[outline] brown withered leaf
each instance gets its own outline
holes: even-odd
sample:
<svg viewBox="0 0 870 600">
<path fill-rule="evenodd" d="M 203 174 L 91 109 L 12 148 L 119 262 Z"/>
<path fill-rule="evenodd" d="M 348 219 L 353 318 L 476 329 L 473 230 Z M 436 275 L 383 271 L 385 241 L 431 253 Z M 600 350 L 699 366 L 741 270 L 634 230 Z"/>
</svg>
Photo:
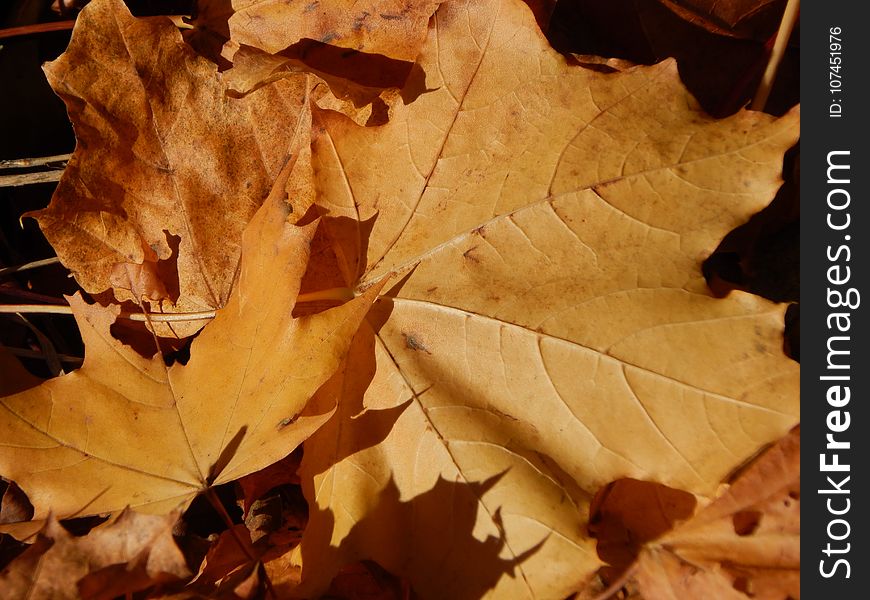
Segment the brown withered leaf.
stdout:
<svg viewBox="0 0 870 600">
<path fill-rule="evenodd" d="M 707 29 L 714 33 L 751 37 L 766 35 L 775 30 L 786 4 L 784 0 L 658 0 L 686 21 Z"/>
<path fill-rule="evenodd" d="M 252 542 L 250 533 L 244 524 L 236 524 L 233 528 L 222 532 L 205 557 L 193 585 L 202 591 L 210 590 L 212 585 L 216 589 L 222 581 L 238 568 L 251 562 L 251 557 L 257 557 L 263 553 L 262 549 L 255 549 Z"/>
<path fill-rule="evenodd" d="M 297 451 L 264 468 L 239 479 L 238 484 L 242 492 L 242 501 L 243 515 L 247 516 L 253 503 L 274 487 L 290 483 L 299 483 L 297 472 L 301 456 Z"/>
<path fill-rule="evenodd" d="M 27 598 L 79 599 L 106 600 L 191 576 L 182 553 L 172 538 L 172 530 L 179 513 L 171 513 L 164 516 L 144 515 L 126 509 L 113 523 L 98 527 L 84 537 L 75 537 L 65 530 L 54 518 L 50 518 L 35 543 L 0 575 L 0 584 L 8 597 Z"/>
<path fill-rule="evenodd" d="M 292 315 L 317 223 L 298 228 L 286 222 L 290 210 L 283 197 L 287 171 L 245 231 L 239 281 L 228 303 L 192 344 L 190 361 L 168 367 L 159 354 L 147 360 L 110 336 L 109 328 L 119 309 L 88 304 L 78 296 L 69 298 L 87 349 L 81 369 L 0 400 L 0 473 L 16 482 L 33 502 L 36 520 L 51 512 L 60 517 L 118 511 L 129 505 L 143 512 L 163 513 L 186 504 L 201 490 L 254 472 L 287 454 L 327 419 L 336 398 L 319 398 L 320 403 L 333 403 L 322 411 L 304 411 L 309 400 L 336 371 L 377 290 L 325 312 L 297 318 Z"/>
<path fill-rule="evenodd" d="M 798 367 L 781 353 L 783 307 L 739 292 L 718 300 L 707 289 L 699 265 L 727 232 L 769 202 L 779 185 L 782 155 L 799 134 L 797 110 L 780 119 L 745 111 L 719 122 L 707 117 L 680 83 L 674 61 L 607 74 L 572 66 L 550 49 L 522 2 L 455 0 L 440 6 L 419 59 L 428 92 L 395 108 L 386 126 L 362 128 L 334 112 L 317 111 L 311 159 L 318 211 L 340 221 L 326 221 L 345 280 L 364 289 L 397 270 L 403 278 L 377 303 L 368 320 L 378 366 L 364 399 L 345 400 L 334 420 L 307 441 L 300 474 L 312 514 L 299 552 L 305 593 L 322 593 L 339 566 L 368 558 L 409 582 L 421 597 L 479 597 L 481 581 L 489 577 L 494 598 L 562 598 L 583 586 L 601 565 L 584 523 L 593 492 L 621 476 L 648 479 L 710 497 L 724 476 L 763 445 L 780 437 L 798 421 Z M 460 496 L 478 516 L 470 532 L 451 524 Z M 495 547 L 499 559 L 480 558 Z"/>
<path fill-rule="evenodd" d="M 734 481 L 726 492 L 692 518 L 646 547 L 638 559 L 635 580 L 643 597 L 670 600 L 686 598 L 704 598 L 780 600 L 800 597 L 800 430 L 796 428 L 759 457 Z"/>
<path fill-rule="evenodd" d="M 164 300 L 157 311 L 188 312 L 224 307 L 238 270 L 241 233 L 267 194 L 282 165 L 294 151 L 299 131 L 307 125 L 308 77 L 286 78 L 239 99 L 228 96 L 225 82 L 214 65 L 185 46 L 176 27 L 167 18 L 134 19 L 120 0 L 95 0 L 80 15 L 68 50 L 44 68 L 54 90 L 64 99 L 77 134 L 77 148 L 47 209 L 35 213 L 39 224 L 55 251 L 85 290 L 95 293 L 112 288 L 120 301 L 143 294 L 153 300 Z M 174 331 L 183 338 L 203 325 L 195 321 Z M 180 236 L 178 251 L 173 253 L 169 236 Z"/>
<path fill-rule="evenodd" d="M 366 0 L 362 2 L 354 0 L 315 0 L 295 2 L 286 2 L 282 0 L 233 0 L 234 15 L 229 19 L 230 37 L 236 43 L 256 47 L 270 54 L 278 53 L 303 40 L 310 40 L 344 49 L 406 62 L 414 62 L 425 38 L 429 19 L 442 0 Z"/>
</svg>

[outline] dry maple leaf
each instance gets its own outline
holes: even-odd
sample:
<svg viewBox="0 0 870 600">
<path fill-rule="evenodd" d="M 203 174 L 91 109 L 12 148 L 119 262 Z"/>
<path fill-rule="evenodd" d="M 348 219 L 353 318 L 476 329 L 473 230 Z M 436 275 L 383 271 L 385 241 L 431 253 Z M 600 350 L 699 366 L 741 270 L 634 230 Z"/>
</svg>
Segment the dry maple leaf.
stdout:
<svg viewBox="0 0 870 600">
<path fill-rule="evenodd" d="M 83 537 L 73 537 L 54 517 L 48 521 L 34 544 L 0 574 L 0 584 L 6 597 L 23 598 L 51 598 L 56 600 L 95 599 L 109 599 L 189 576 L 184 556 L 175 543 L 171 532 L 179 514 L 173 513 L 164 516 L 144 515 L 127 510 L 111 523 L 99 526 Z"/>
<path fill-rule="evenodd" d="M 646 547 L 639 556 L 633 576 L 643 597 L 665 600 L 696 598 L 781 600 L 800 597 L 800 431 L 796 429 L 757 459 L 737 478 L 726 492 L 692 518 Z"/>
<path fill-rule="evenodd" d="M 244 45 L 233 56 L 233 67 L 224 73 L 226 83 L 231 94 L 243 97 L 272 82 L 287 78 L 298 78 L 301 73 L 309 73 L 312 84 L 309 96 L 310 101 L 321 108 L 341 112 L 361 125 L 383 124 L 387 121 L 390 108 L 399 98 L 398 87 L 391 87 L 391 80 L 381 81 L 380 85 L 370 86 L 314 69 L 299 59 L 281 55 L 271 55 Z M 393 78 L 399 86 L 405 79 L 405 71 Z M 302 148 L 300 143 L 299 152 L 305 152 L 308 148 Z M 310 121 L 306 124 L 310 129 Z"/>
<path fill-rule="evenodd" d="M 0 473 L 18 483 L 34 505 L 36 519 L 44 518 L 50 511 L 59 516 L 112 512 L 130 506 L 149 513 L 165 512 L 186 504 L 202 489 L 252 473 L 286 455 L 326 419 L 333 407 L 328 406 L 311 414 L 302 412 L 311 396 L 334 374 L 377 290 L 331 310 L 295 319 L 291 314 L 305 269 L 316 224 L 298 228 L 285 222 L 289 211 L 283 195 L 284 177 L 245 231 L 239 282 L 228 303 L 192 344 L 190 362 L 167 367 L 159 354 L 147 360 L 112 337 L 108 329 L 119 309 L 89 305 L 77 295 L 70 299 L 87 351 L 81 369 L 0 400 Z"/>
<path fill-rule="evenodd" d="M 236 43 L 256 47 L 270 54 L 279 52 L 303 40 L 310 40 L 346 49 L 408 62 L 414 61 L 425 38 L 429 18 L 443 0 L 404 0 L 400 2 L 393 0 L 313 0 L 309 2 L 286 2 L 282 0 L 233 0 L 234 15 L 229 19 L 230 38 Z"/>
<path fill-rule="evenodd" d="M 295 150 L 299 130 L 307 127 L 308 77 L 288 78 L 240 98 L 231 98 L 216 66 L 195 53 L 184 43 L 176 27 L 167 18 L 135 19 L 120 0 L 95 0 L 80 13 L 68 51 L 44 68 L 54 90 L 64 99 L 77 134 L 77 147 L 48 208 L 36 213 L 41 228 L 63 263 L 72 270 L 83 289 L 96 294 L 112 287 L 119 299 L 139 298 L 143 294 L 163 302 L 161 310 L 187 312 L 220 308 L 226 304 L 238 267 L 242 231 L 267 194 L 282 165 Z M 202 327 L 202 321 L 176 326 L 181 338 Z M 129 280 L 147 284 L 130 290 Z"/>
<path fill-rule="evenodd" d="M 306 593 L 320 594 L 339 565 L 370 558 L 410 582 L 422 597 L 478 597 L 482 588 L 495 598 L 561 598 L 582 586 L 601 564 L 584 529 L 590 495 L 603 484 L 621 477 L 647 478 L 709 497 L 729 470 L 798 422 L 798 367 L 781 353 L 783 307 L 739 292 L 723 300 L 712 298 L 698 267 L 724 235 L 770 201 L 780 181 L 782 154 L 798 137 L 798 111 L 779 119 L 745 111 L 721 122 L 707 117 L 679 82 L 674 62 L 607 75 L 571 66 L 550 48 L 521 2 L 455 0 L 440 6 L 419 59 L 429 91 L 410 103 L 396 106 L 387 126 L 363 129 L 335 112 L 316 112 L 310 172 L 315 179 L 319 211 L 357 225 L 356 231 L 327 223 L 346 282 L 366 287 L 394 270 L 407 274 L 368 317 L 378 368 L 364 401 L 369 413 L 352 420 L 364 405 L 347 399 L 338 416 L 306 443 L 301 478 L 313 513 L 300 550 Z M 471 524 L 456 518 L 458 506 L 477 515 Z"/>
</svg>

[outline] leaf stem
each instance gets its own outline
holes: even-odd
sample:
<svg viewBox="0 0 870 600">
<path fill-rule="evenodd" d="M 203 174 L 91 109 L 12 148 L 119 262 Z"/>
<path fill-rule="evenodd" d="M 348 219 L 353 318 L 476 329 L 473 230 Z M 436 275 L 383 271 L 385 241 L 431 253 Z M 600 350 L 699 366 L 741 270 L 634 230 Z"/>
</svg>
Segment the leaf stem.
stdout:
<svg viewBox="0 0 870 600">
<path fill-rule="evenodd" d="M 228 530 L 241 551 L 251 562 L 255 564 L 259 563 L 259 559 L 252 554 L 248 546 L 243 542 L 235 528 L 235 524 L 232 520 L 223 504 L 212 487 L 208 487 L 205 491 L 206 498 L 221 517 L 228 529 Z M 268 577 L 264 572 L 264 582 L 266 586 L 269 597 L 274 598 L 278 598 Z"/>
<path fill-rule="evenodd" d="M 27 263 L 10 267 L 6 267 L 0 268 L 0 277 L 14 273 L 58 263 L 60 262 L 58 257 L 52 257 L 50 258 L 37 260 Z"/>
</svg>

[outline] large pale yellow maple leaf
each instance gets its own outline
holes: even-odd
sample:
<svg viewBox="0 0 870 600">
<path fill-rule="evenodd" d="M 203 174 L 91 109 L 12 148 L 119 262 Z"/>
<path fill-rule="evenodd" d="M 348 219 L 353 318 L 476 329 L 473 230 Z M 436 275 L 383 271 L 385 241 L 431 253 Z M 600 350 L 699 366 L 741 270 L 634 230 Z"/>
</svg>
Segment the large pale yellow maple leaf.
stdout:
<svg viewBox="0 0 870 600">
<path fill-rule="evenodd" d="M 798 137 L 798 111 L 781 118 L 745 111 L 722 121 L 708 118 L 681 85 L 673 61 L 607 75 L 570 65 L 550 48 L 521 1 L 457 0 L 444 3 L 434 16 L 418 62 L 426 74 L 425 94 L 394 109 L 387 126 L 363 129 L 339 114 L 318 110 L 308 175 L 317 191 L 298 203 L 315 202 L 320 213 L 341 219 L 331 226 L 333 245 L 347 283 L 363 289 L 395 271 L 405 278 L 379 301 L 361 335 L 371 335 L 377 367 L 365 397 L 345 400 L 337 416 L 306 443 L 302 475 L 312 514 L 300 551 L 306 593 L 320 593 L 340 564 L 369 558 L 406 577 L 423 597 L 479 598 L 483 590 L 493 598 L 561 598 L 583 586 L 601 564 L 586 530 L 589 499 L 599 487 L 622 476 L 649 479 L 710 497 L 730 470 L 799 421 L 798 368 L 781 350 L 783 307 L 746 294 L 712 298 L 699 266 L 727 232 L 770 202 L 779 184 L 782 154 Z"/>
<path fill-rule="evenodd" d="M 146 359 L 110 335 L 109 328 L 119 309 L 87 304 L 79 295 L 69 298 L 85 344 L 85 359 L 81 369 L 0 399 L 0 474 L 17 482 L 34 505 L 34 519 L 114 512 L 129 506 L 145 513 L 164 513 L 187 504 L 199 492 L 258 470 L 285 456 L 328 418 L 335 406 L 335 397 L 318 399 L 317 409 L 305 411 L 310 398 L 335 374 L 377 290 L 319 314 L 294 318 L 292 314 L 309 257 L 310 246 L 317 224 L 297 228 L 286 221 L 290 210 L 283 193 L 284 177 L 244 231 L 239 281 L 227 304 L 192 344 L 190 361 L 167 367 L 161 354 Z"/>
</svg>

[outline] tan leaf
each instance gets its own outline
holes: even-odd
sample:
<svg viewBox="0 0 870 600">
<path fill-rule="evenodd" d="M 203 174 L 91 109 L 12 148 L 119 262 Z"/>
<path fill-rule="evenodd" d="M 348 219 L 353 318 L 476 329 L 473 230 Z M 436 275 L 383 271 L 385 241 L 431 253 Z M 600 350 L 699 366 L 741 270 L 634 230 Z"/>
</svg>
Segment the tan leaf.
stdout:
<svg viewBox="0 0 870 600">
<path fill-rule="evenodd" d="M 336 113 L 316 112 L 312 160 L 320 212 L 348 222 L 374 222 L 369 236 L 361 226 L 350 237 L 327 222 L 346 281 L 364 288 L 396 270 L 404 276 L 369 316 L 378 368 L 364 401 L 340 409 L 336 421 L 307 441 L 301 475 L 313 514 L 300 550 L 304 581 L 311 593 L 323 592 L 337 566 L 368 558 L 409 581 L 421 597 L 480 597 L 477 553 L 493 546 L 500 561 L 487 561 L 492 597 L 561 599 L 584 584 L 601 564 L 585 531 L 590 495 L 605 483 L 623 477 L 648 479 L 710 497 L 724 476 L 764 444 L 780 437 L 798 421 L 798 367 L 781 353 L 783 308 L 743 293 L 715 300 L 707 289 L 699 265 L 725 234 L 771 200 L 780 181 L 782 154 L 798 136 L 798 111 L 780 119 L 745 111 L 720 122 L 707 117 L 681 85 L 673 61 L 608 75 L 573 66 L 551 50 L 521 2 L 458 0 L 440 6 L 419 59 L 429 91 L 409 104 L 396 105 L 388 125 L 363 129 Z M 459 497 L 474 508 L 473 528 L 450 525 Z"/>
<path fill-rule="evenodd" d="M 336 111 L 346 115 L 360 125 L 377 125 L 387 122 L 390 108 L 399 98 L 398 89 L 388 80 L 374 83 L 381 85 L 367 86 L 346 78 L 318 70 L 307 65 L 298 57 L 283 55 L 270 55 L 251 47 L 244 46 L 234 54 L 234 66 L 223 74 L 231 95 L 242 97 L 272 82 L 289 77 L 295 79 L 308 72 L 312 82 L 309 99 L 321 108 Z"/>
<path fill-rule="evenodd" d="M 233 41 L 258 48 L 272 55 L 306 39 L 337 47 L 408 62 L 414 61 L 425 38 L 429 18 L 443 0 L 367 0 L 363 2 L 347 0 L 296 2 L 285 2 L 281 0 L 233 0 L 234 15 L 229 19 L 230 35 Z"/>
<path fill-rule="evenodd" d="M 189 576 L 184 557 L 172 538 L 172 530 L 179 513 L 171 513 L 165 516 L 142 515 L 127 509 L 111 524 L 96 528 L 84 537 L 73 537 L 53 517 L 47 522 L 36 543 L 6 569 L 0 577 L 0 584 L 8 597 L 65 599 L 102 598 L 109 599 Z"/>
<path fill-rule="evenodd" d="M 318 314 L 296 318 L 291 315 L 309 255 L 309 246 L 317 224 L 299 228 L 286 223 L 289 208 L 283 198 L 284 176 L 245 232 L 239 282 L 227 305 L 193 343 L 189 363 L 166 366 L 161 355 L 146 359 L 110 336 L 109 327 L 118 311 L 88 304 L 78 296 L 69 298 L 85 343 L 86 355 L 82 369 L 0 400 L 0 434 L 5 441 L 0 453 L 0 473 L 18 483 L 33 503 L 37 520 L 51 511 L 60 516 L 117 511 L 128 505 L 149 513 L 166 512 L 189 502 L 197 493 L 211 485 L 231 481 L 266 466 L 284 456 L 327 419 L 332 409 L 303 412 L 310 397 L 334 374 L 377 291 Z"/>
<path fill-rule="evenodd" d="M 800 597 L 800 431 L 795 429 L 751 464 L 734 482 L 726 492 L 692 518 L 648 546 L 639 557 L 635 578 L 643 597 L 667 600 L 697 597 L 778 600 Z"/>
<path fill-rule="evenodd" d="M 120 0 L 95 0 L 81 12 L 68 51 L 44 68 L 50 83 L 65 102 L 76 130 L 78 145 L 48 208 L 36 213 L 40 226 L 64 264 L 71 269 L 84 289 L 94 293 L 113 287 L 118 300 L 132 298 L 131 290 L 164 300 L 160 309 L 169 312 L 189 312 L 224 307 L 237 274 L 241 233 L 269 191 L 282 165 L 294 150 L 299 128 L 307 126 L 307 76 L 285 79 L 239 99 L 228 97 L 226 84 L 214 64 L 198 56 L 184 44 L 176 27 L 165 18 L 134 19 Z M 202 326 L 201 321 L 175 331 L 183 338 Z M 133 285 L 112 278 L 130 268 Z M 180 236 L 180 246 L 173 250 L 171 236 Z"/>
</svg>

